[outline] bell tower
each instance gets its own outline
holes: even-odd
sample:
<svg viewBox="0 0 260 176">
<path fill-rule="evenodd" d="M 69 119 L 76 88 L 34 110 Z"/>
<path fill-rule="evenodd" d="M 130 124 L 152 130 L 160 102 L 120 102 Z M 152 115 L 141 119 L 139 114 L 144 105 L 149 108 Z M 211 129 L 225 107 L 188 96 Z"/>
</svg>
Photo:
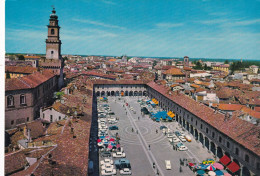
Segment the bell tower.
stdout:
<svg viewBox="0 0 260 176">
<path fill-rule="evenodd" d="M 61 59 L 61 41 L 59 35 L 59 30 L 60 28 L 58 24 L 58 17 L 56 14 L 55 8 L 53 8 L 52 13 L 50 16 L 49 23 L 49 25 L 47 25 L 48 29 L 48 35 L 46 41 L 46 59 L 52 59 L 56 60 Z"/>
</svg>

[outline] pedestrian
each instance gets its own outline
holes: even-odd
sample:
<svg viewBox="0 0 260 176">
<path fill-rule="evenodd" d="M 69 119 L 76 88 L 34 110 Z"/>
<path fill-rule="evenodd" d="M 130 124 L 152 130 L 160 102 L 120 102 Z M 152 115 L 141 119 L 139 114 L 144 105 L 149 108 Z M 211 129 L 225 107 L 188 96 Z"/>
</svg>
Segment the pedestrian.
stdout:
<svg viewBox="0 0 260 176">
<path fill-rule="evenodd" d="M 180 166 L 179 172 L 182 172 L 182 167 Z"/>
<path fill-rule="evenodd" d="M 138 121 L 140 118 L 141 117 L 138 117 Z"/>
<path fill-rule="evenodd" d="M 148 146 L 149 148 L 150 151 L 150 145 Z"/>
<path fill-rule="evenodd" d="M 134 132 L 134 129 L 132 127 L 132 132 Z"/>
<path fill-rule="evenodd" d="M 137 133 L 138 135 L 138 130 L 136 131 Z"/>
<path fill-rule="evenodd" d="M 153 167 L 155 170 L 155 163 L 153 161 Z"/>
<path fill-rule="evenodd" d="M 156 133 L 157 135 L 158 131 L 156 128 Z"/>
</svg>

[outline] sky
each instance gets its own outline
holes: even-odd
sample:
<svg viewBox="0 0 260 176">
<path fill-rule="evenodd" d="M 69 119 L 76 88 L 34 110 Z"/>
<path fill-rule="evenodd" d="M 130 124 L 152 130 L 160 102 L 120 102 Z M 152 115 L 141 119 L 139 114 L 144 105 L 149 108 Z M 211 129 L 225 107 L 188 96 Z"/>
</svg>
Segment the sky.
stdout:
<svg viewBox="0 0 260 176">
<path fill-rule="evenodd" d="M 182 57 L 187 55 L 192 58 L 207 58 L 260 59 L 260 0 L 162 0 L 71 0 L 6 0 L 5 7 L 5 30 L 6 36 L 5 41 L 6 53 L 46 53 L 45 40 L 47 37 L 47 27 L 52 9 L 54 5 L 59 19 L 60 31 L 60 38 L 62 42 L 61 53 L 66 54 L 97 55 L 107 55 L 120 56 L 124 54 L 131 56 L 172 57 Z"/>
</svg>

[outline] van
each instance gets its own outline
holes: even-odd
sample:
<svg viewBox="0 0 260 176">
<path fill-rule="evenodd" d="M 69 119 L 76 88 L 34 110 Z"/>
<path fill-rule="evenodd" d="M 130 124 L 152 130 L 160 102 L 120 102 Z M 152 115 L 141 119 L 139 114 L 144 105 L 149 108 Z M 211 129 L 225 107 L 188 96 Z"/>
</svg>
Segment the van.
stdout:
<svg viewBox="0 0 260 176">
<path fill-rule="evenodd" d="M 88 174 L 93 174 L 94 172 L 94 170 L 93 161 L 89 160 L 88 167 Z"/>
<path fill-rule="evenodd" d="M 191 137 L 189 135 L 185 135 L 185 139 L 189 142 L 191 142 Z"/>
<path fill-rule="evenodd" d="M 171 164 L 170 160 L 165 160 L 166 169 L 169 170 L 171 170 Z"/>
</svg>

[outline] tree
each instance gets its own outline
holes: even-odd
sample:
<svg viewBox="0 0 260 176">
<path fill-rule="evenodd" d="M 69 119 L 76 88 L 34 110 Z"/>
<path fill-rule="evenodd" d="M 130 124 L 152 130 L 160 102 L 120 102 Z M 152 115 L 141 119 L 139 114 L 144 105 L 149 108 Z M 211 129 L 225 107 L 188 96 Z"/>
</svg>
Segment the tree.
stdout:
<svg viewBox="0 0 260 176">
<path fill-rule="evenodd" d="M 192 68 L 196 69 L 200 69 L 199 70 L 203 69 L 203 68 L 202 64 L 198 61 L 197 61 L 195 66 Z"/>
<path fill-rule="evenodd" d="M 22 55 L 17 55 L 19 61 L 20 60 L 25 60 L 24 56 Z"/>
<path fill-rule="evenodd" d="M 208 69 L 207 64 L 204 64 L 204 70 L 207 70 Z"/>
<path fill-rule="evenodd" d="M 64 94 L 64 92 L 57 92 L 56 95 L 57 98 L 60 99 L 61 99 L 61 98 Z"/>
<path fill-rule="evenodd" d="M 11 78 L 10 73 L 7 69 L 6 74 L 6 79 L 10 79 Z"/>
<path fill-rule="evenodd" d="M 227 60 L 225 60 L 224 64 L 229 64 L 229 61 Z"/>
<path fill-rule="evenodd" d="M 158 61 L 154 60 L 153 65 L 153 67 L 156 66 Z"/>
</svg>

